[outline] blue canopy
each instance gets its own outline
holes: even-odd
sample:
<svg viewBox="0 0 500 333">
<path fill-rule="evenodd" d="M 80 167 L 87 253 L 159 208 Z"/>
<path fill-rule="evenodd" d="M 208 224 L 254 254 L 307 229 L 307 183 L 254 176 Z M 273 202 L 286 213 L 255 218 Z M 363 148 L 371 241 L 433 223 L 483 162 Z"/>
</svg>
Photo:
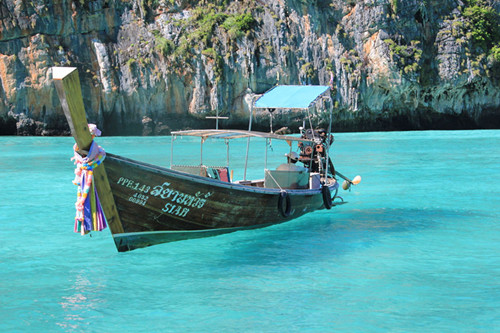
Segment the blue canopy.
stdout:
<svg viewBox="0 0 500 333">
<path fill-rule="evenodd" d="M 268 91 L 257 100 L 255 104 L 255 108 L 273 108 L 296 109 L 308 109 L 313 102 L 330 88 L 329 86 L 293 86 L 295 85 L 288 86 L 284 85 L 282 86 L 277 86 Z"/>
</svg>

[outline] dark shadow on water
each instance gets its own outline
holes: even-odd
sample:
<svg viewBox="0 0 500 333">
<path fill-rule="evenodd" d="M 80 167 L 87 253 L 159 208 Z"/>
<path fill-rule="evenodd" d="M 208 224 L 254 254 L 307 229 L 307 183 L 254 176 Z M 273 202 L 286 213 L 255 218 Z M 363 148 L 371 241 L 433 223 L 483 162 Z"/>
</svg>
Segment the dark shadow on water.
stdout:
<svg viewBox="0 0 500 333">
<path fill-rule="evenodd" d="M 231 261 L 233 265 L 287 265 L 318 260 L 323 260 L 324 257 L 339 256 L 361 249 L 366 249 L 379 243 L 381 238 L 390 235 L 400 237 L 411 237 L 413 233 L 432 228 L 437 228 L 442 225 L 462 219 L 467 216 L 477 216 L 477 214 L 461 211 L 434 209 L 376 209 L 372 210 L 353 210 L 338 212 L 331 212 L 323 211 L 286 223 L 262 229 L 238 232 L 219 237 L 213 242 L 220 246 L 224 246 L 227 250 L 223 261 Z"/>
</svg>

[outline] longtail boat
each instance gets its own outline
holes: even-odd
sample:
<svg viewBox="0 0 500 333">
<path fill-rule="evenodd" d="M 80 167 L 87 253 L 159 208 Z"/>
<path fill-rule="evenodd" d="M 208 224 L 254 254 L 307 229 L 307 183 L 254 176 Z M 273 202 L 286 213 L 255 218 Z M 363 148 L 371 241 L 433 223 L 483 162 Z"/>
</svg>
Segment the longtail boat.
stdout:
<svg viewBox="0 0 500 333">
<path fill-rule="evenodd" d="M 331 132 L 332 105 L 328 86 L 276 86 L 252 103 L 248 130 L 192 130 L 172 132 L 172 145 L 176 136 L 200 137 L 202 147 L 207 139 L 219 139 L 228 142 L 239 139 L 248 140 L 243 180 L 233 180 L 228 156 L 226 166 L 204 166 L 202 157 L 196 163 L 185 165 L 158 166 L 105 152 L 94 141 L 97 129 L 87 123 L 77 68 L 53 67 L 53 78 L 63 109 L 75 141 L 75 156 L 78 168 L 75 183 L 79 185 L 75 230 L 83 234 L 109 226 L 118 251 L 127 251 L 162 243 L 217 235 L 247 229 L 259 228 L 288 221 L 317 210 L 328 209 L 345 203 L 338 194 L 339 188 L 337 177 L 344 179 L 343 188 L 347 189 L 361 181 L 359 175 L 351 180 L 335 170 L 329 155 L 330 146 L 334 140 Z M 309 108 L 318 106 L 330 109 L 330 124 L 328 129 L 301 128 L 301 136 L 280 135 L 272 133 L 251 131 L 253 113 L 256 109 L 272 111 L 279 108 L 290 110 L 305 110 L 309 115 Z M 285 140 L 290 147 L 288 154 L 289 162 L 284 169 L 268 169 L 266 161 L 263 179 L 247 179 L 247 170 L 249 143 L 254 138 L 261 140 Z"/>
</svg>

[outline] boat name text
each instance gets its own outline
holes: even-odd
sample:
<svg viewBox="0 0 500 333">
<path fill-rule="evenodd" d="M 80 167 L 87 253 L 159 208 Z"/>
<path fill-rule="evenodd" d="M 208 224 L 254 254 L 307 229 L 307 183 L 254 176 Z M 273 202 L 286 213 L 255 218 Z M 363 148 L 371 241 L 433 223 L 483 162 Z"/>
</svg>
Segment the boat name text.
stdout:
<svg viewBox="0 0 500 333">
<path fill-rule="evenodd" d="M 173 203 L 166 203 L 162 211 L 169 214 L 173 214 L 177 216 L 184 217 L 188 214 L 191 208 L 199 209 L 203 207 L 210 196 L 211 196 L 212 192 L 203 193 L 199 191 L 194 195 L 187 194 L 176 190 L 169 187 L 170 183 L 166 182 L 161 185 L 155 186 L 150 193 L 150 195 L 170 200 Z"/>
<path fill-rule="evenodd" d="M 161 210 L 165 213 L 181 217 L 186 217 L 190 210 L 203 208 L 208 198 L 213 194 L 210 192 L 204 193 L 199 191 L 193 195 L 178 191 L 173 188 L 170 188 L 171 183 L 165 182 L 161 185 L 153 186 L 146 185 L 124 177 L 120 177 L 117 182 L 118 185 L 137 191 L 128 198 L 128 201 L 143 206 L 145 206 L 150 197 L 158 197 L 168 201 Z"/>
</svg>

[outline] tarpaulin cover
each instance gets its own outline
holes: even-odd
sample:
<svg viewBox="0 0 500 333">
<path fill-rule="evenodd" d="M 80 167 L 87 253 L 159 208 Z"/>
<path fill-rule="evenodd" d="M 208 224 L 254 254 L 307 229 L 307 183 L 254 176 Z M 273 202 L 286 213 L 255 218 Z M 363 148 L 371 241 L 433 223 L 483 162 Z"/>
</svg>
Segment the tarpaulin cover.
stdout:
<svg viewBox="0 0 500 333">
<path fill-rule="evenodd" d="M 282 86 L 277 86 L 267 92 L 256 101 L 255 106 L 257 108 L 269 108 L 302 109 L 308 108 L 313 102 L 330 88 L 329 86 L 288 86 L 284 85 Z"/>
</svg>

